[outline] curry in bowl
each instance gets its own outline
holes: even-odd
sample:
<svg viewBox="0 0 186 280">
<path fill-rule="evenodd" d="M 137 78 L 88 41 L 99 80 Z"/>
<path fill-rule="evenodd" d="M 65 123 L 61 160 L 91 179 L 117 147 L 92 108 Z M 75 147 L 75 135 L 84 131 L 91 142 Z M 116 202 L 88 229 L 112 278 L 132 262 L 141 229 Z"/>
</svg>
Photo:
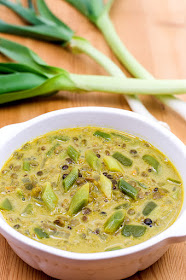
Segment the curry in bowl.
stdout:
<svg viewBox="0 0 186 280">
<path fill-rule="evenodd" d="M 50 246 L 69 251 L 84 253 L 90 253 L 117 250 L 138 244 L 165 230 L 176 220 L 180 212 L 183 200 L 183 188 L 182 181 L 177 171 L 169 159 L 149 143 L 137 137 L 114 130 L 91 127 L 65 129 L 48 133 L 24 144 L 20 149 L 16 150 L 2 168 L 0 176 L 0 209 L 7 223 L 15 229 L 26 236 Z"/>
</svg>

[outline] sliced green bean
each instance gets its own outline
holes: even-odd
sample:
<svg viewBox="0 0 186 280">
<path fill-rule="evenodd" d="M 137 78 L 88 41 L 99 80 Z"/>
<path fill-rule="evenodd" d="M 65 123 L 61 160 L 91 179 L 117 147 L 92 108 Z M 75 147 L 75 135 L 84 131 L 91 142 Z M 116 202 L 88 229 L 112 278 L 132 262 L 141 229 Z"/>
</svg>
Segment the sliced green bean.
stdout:
<svg viewBox="0 0 186 280">
<path fill-rule="evenodd" d="M 125 225 L 122 230 L 122 235 L 124 235 L 126 237 L 130 237 L 132 234 L 132 236 L 138 238 L 136 237 L 140 237 L 144 235 L 146 231 L 146 227 L 145 226 L 137 225 Z"/>
<path fill-rule="evenodd" d="M 44 190 L 42 194 L 42 198 L 47 207 L 51 210 L 51 211 L 55 209 L 56 206 L 58 201 L 58 197 L 56 195 L 53 190 L 50 182 L 46 182 L 44 188 Z"/>
<path fill-rule="evenodd" d="M 171 178 L 167 178 L 167 181 L 172 183 L 175 184 L 181 185 L 181 182 L 177 180 Z"/>
<path fill-rule="evenodd" d="M 113 251 L 122 249 L 122 247 L 120 246 L 114 246 L 116 247 L 111 247 L 104 250 L 106 251 Z"/>
<path fill-rule="evenodd" d="M 121 163 L 122 165 L 127 166 L 131 166 L 133 162 L 132 160 L 126 157 L 122 154 L 118 152 L 116 152 L 111 156 L 113 157 Z"/>
<path fill-rule="evenodd" d="M 145 162 L 152 166 L 155 171 L 158 172 L 159 162 L 153 157 L 149 155 L 144 155 L 142 158 Z"/>
<path fill-rule="evenodd" d="M 95 171 L 100 171 L 101 167 L 101 163 L 100 159 L 96 156 L 94 152 L 90 150 L 87 150 L 85 154 L 85 157 L 87 162 L 91 168 Z"/>
<path fill-rule="evenodd" d="M 76 168 L 73 168 L 66 178 L 63 180 L 63 184 L 65 192 L 66 192 L 70 189 L 77 179 L 78 177 L 78 168 L 74 167 Z"/>
<path fill-rule="evenodd" d="M 67 152 L 68 156 L 73 160 L 76 162 L 78 161 L 80 154 L 74 147 L 70 145 L 69 147 L 68 145 Z"/>
<path fill-rule="evenodd" d="M 25 159 L 24 161 L 23 159 L 23 170 L 26 171 L 30 171 L 30 161 Z"/>
<path fill-rule="evenodd" d="M 122 167 L 118 161 L 114 158 L 110 156 L 107 156 L 103 158 L 103 160 L 105 164 L 110 171 L 119 172 L 121 172 L 122 174 L 123 170 Z"/>
<path fill-rule="evenodd" d="M 145 206 L 145 207 L 142 212 L 144 216 L 148 216 L 157 206 L 157 204 L 155 202 L 151 201 Z"/>
<path fill-rule="evenodd" d="M 20 196 L 23 200 L 25 197 L 25 196 L 21 188 L 16 188 L 16 192 L 18 196 Z"/>
<path fill-rule="evenodd" d="M 36 235 L 39 239 L 48 238 L 49 238 L 49 234 L 42 229 L 40 228 L 34 228 L 34 231 Z"/>
<path fill-rule="evenodd" d="M 44 202 L 42 198 L 36 197 L 32 197 L 32 200 L 38 204 L 42 206 L 44 206 Z"/>
<path fill-rule="evenodd" d="M 124 220 L 125 215 L 125 211 L 123 210 L 118 210 L 116 211 L 109 217 L 104 226 L 104 230 L 106 233 L 110 233 L 111 234 L 115 232 L 116 232 L 116 231 L 120 226 Z"/>
<path fill-rule="evenodd" d="M 119 189 L 124 193 L 130 197 L 136 200 L 137 198 L 138 193 L 139 191 L 134 187 L 125 181 L 121 178 L 120 177 L 119 184 Z"/>
<path fill-rule="evenodd" d="M 144 184 L 140 182 L 135 180 L 139 186 L 143 188 L 144 189 L 148 189 L 148 187 Z"/>
<path fill-rule="evenodd" d="M 111 135 L 107 133 L 97 130 L 98 131 L 95 131 L 93 135 L 95 136 L 104 138 L 106 141 L 110 141 L 111 139 Z"/>
<path fill-rule="evenodd" d="M 81 187 L 75 194 L 72 199 L 70 205 L 68 212 L 69 215 L 71 216 L 78 213 L 82 208 L 88 204 L 89 194 L 89 183 L 87 183 Z"/>
<path fill-rule="evenodd" d="M 123 135 L 115 133 L 111 133 L 113 136 L 118 137 L 122 139 L 127 142 L 130 141 L 131 141 L 131 139 Z"/>
<path fill-rule="evenodd" d="M 71 139 L 67 136 L 63 135 L 56 135 L 52 137 L 54 138 L 52 139 L 55 139 L 59 141 L 65 142 Z"/>
<path fill-rule="evenodd" d="M 117 206 L 114 208 L 116 210 L 123 209 L 127 209 L 131 206 L 130 205 L 127 201 L 126 203 L 121 204 Z"/>
<path fill-rule="evenodd" d="M 33 212 L 33 205 L 32 204 L 28 204 L 24 210 L 21 215 L 23 216 L 32 214 Z"/>
<path fill-rule="evenodd" d="M 112 184 L 111 180 L 107 178 L 107 177 L 102 174 L 100 176 L 99 185 L 101 190 L 108 199 L 111 199 L 112 195 Z"/>
<path fill-rule="evenodd" d="M 50 157 L 54 151 L 54 150 L 61 144 L 57 143 L 52 147 L 50 147 L 52 148 L 48 150 L 46 154 L 47 157 Z"/>
<path fill-rule="evenodd" d="M 13 208 L 11 203 L 9 199 L 7 198 L 5 198 L 0 204 L 0 209 L 3 210 L 12 210 Z"/>
</svg>

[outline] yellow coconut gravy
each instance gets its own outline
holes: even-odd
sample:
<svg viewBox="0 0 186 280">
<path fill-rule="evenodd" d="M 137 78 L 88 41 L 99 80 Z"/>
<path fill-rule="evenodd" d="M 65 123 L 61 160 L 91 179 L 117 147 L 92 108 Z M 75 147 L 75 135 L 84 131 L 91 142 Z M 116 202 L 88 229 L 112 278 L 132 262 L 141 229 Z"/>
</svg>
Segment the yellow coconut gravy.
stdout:
<svg viewBox="0 0 186 280">
<path fill-rule="evenodd" d="M 183 190 L 181 178 L 171 162 L 159 151 L 147 142 L 136 137 L 113 130 L 90 127 L 59 130 L 49 133 L 23 145 L 20 150 L 16 150 L 1 170 L 0 179 L 0 209 L 7 222 L 15 229 L 26 236 L 43 243 L 64 250 L 86 253 L 91 252 L 99 252 L 119 249 L 135 245 L 142 242 L 163 231 L 175 221 L 181 209 L 183 197 Z"/>
</svg>

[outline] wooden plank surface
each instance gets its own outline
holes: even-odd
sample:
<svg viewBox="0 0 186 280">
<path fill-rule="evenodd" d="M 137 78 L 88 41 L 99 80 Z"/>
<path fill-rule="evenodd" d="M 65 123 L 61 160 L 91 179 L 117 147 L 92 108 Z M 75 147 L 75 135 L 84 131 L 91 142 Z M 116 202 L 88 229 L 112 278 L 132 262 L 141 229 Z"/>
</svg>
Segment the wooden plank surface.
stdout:
<svg viewBox="0 0 186 280">
<path fill-rule="evenodd" d="M 186 5 L 184 0 L 116 0 L 111 12 L 111 17 L 121 38 L 136 57 L 155 77 L 162 78 L 186 78 L 186 27 L 185 23 Z M 103 93 L 93 93 L 81 95 L 76 93 L 59 92 L 57 95 L 46 98 L 37 98 L 2 106 L 0 108 L 0 127 L 17 122 L 21 122 L 50 111 L 64 108 L 80 106 L 100 106 L 120 108 L 130 110 L 125 100 L 122 96 Z M 52 65 L 62 67 L 74 73 L 95 74 L 106 74 L 104 70 L 91 60 L 84 55 L 73 55 L 57 46 L 25 38 L 1 34 L 4 38 L 9 38 L 28 46 L 35 51 L 45 60 Z M 129 278 L 131 280 L 186 280 L 186 243 L 179 243 L 171 246 L 165 255 L 157 262 L 149 268 Z M 53 11 L 76 31 L 78 35 L 82 35 L 88 39 L 99 49 L 109 56 L 120 65 L 106 44 L 102 36 L 92 24 L 70 6 L 61 0 L 46 0 Z M 20 280 L 24 279 L 31 280 L 52 279 L 41 272 L 34 270 L 17 257 L 11 249 L 3 237 L 0 236 L 0 279 L 15 280 Z M 168 108 L 157 101 L 152 97 L 142 97 L 144 103 L 154 116 L 160 120 L 165 121 L 169 124 L 173 133 L 176 134 L 186 145 L 186 122 Z M 14 13 L 10 12 L 7 8 L 0 6 L 0 18 L 9 22 L 17 24 L 22 22 Z M 0 55 L 0 61 L 7 61 L 4 57 Z M 186 94 L 179 97 L 186 101 Z"/>
</svg>

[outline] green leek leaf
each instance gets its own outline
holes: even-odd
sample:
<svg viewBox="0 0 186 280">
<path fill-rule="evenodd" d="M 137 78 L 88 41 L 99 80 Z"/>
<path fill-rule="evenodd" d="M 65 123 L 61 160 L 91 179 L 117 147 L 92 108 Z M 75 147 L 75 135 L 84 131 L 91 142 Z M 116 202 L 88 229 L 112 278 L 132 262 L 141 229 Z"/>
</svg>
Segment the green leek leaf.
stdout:
<svg viewBox="0 0 186 280">
<path fill-rule="evenodd" d="M 72 5 L 93 22 L 95 23 L 97 20 L 105 10 L 105 6 L 104 5 L 103 0 L 65 0 Z"/>
<path fill-rule="evenodd" d="M 42 77 L 42 76 L 31 73 L 10 73 L 12 74 L 0 75 L 0 84 L 4 86 L 0 87 L 0 94 L 1 94 L 4 94 L 10 92 L 14 92 L 19 91 L 33 89 L 31 88 L 36 87 L 40 85 L 44 82 L 45 82 L 46 78 Z M 0 101 L 3 97 L 0 95 L 0 96 Z"/>
<path fill-rule="evenodd" d="M 30 23 L 35 25 L 36 24 L 42 24 L 42 22 L 36 15 L 33 9 L 25 8 L 19 3 L 15 3 L 11 1 L 7 0 L 0 0 L 0 4 L 1 4 L 9 8 L 16 13 L 25 20 Z"/>
<path fill-rule="evenodd" d="M 37 72 L 48 77 L 61 73 L 61 69 L 56 67 L 49 66 L 34 52 L 28 48 L 20 44 L 1 38 L 0 39 L 0 52 L 9 58 L 20 63 L 27 65 L 27 64 L 33 68 L 37 70 Z"/>
<path fill-rule="evenodd" d="M 29 9 L 35 10 L 33 3 L 33 1 L 32 0 L 28 0 L 28 5 Z"/>
<path fill-rule="evenodd" d="M 44 18 L 48 20 L 53 24 L 57 25 L 57 26 L 62 28 L 61 32 L 63 32 L 63 28 L 64 30 L 69 32 L 69 34 L 73 35 L 74 33 L 71 28 L 70 28 L 54 15 L 50 10 L 46 4 L 47 3 L 43 0 L 37 0 L 37 8 L 39 12 L 40 15 Z"/>
<path fill-rule="evenodd" d="M 0 66 L 0 74 L 5 74 L 14 73 L 17 71 L 13 69 L 7 65 L 5 64 L 7 63 L 1 63 Z"/>
<path fill-rule="evenodd" d="M 67 42 L 71 39 L 72 35 L 66 30 L 64 30 L 63 34 L 61 31 L 61 27 L 59 28 L 55 25 L 48 25 L 44 24 L 33 26 L 24 26 L 9 24 L 1 20 L 0 21 L 0 32 L 5 33 L 17 35 L 25 37 L 28 37 L 46 41 L 53 42 L 60 44 L 66 43 Z"/>
<path fill-rule="evenodd" d="M 40 85 L 27 90 L 15 91 L 8 92 L 0 95 L 0 104 L 2 104 L 10 102 L 17 100 L 25 99 L 37 96 L 49 94 L 61 90 L 77 90 L 76 86 L 71 79 L 69 74 L 64 69 L 63 74 L 61 74 L 53 77 L 49 79 Z M 12 81 L 12 85 L 14 86 L 14 84 Z"/>
<path fill-rule="evenodd" d="M 40 14 L 38 16 L 35 11 L 32 7 L 33 7 L 32 1 L 28 1 L 28 3 L 31 8 L 25 8 L 19 3 L 14 3 L 8 0 L 0 0 L 0 4 L 7 6 L 25 20 L 35 26 L 27 26 L 13 25 L 6 23 L 1 20 L 0 23 L 0 31 L 2 32 L 28 37 L 49 41 L 62 44 L 70 41 L 74 33 L 71 29 L 53 14 L 49 9 L 44 0 L 37 0 L 37 8 Z"/>
<path fill-rule="evenodd" d="M 2 63 L 0 63 L 0 74 L 13 73 L 17 72 L 32 73 L 37 74 L 41 76 L 46 78 L 46 76 L 38 71 L 36 69 L 29 66 L 25 64 L 8 62 L 9 63 L 4 62 Z"/>
</svg>

